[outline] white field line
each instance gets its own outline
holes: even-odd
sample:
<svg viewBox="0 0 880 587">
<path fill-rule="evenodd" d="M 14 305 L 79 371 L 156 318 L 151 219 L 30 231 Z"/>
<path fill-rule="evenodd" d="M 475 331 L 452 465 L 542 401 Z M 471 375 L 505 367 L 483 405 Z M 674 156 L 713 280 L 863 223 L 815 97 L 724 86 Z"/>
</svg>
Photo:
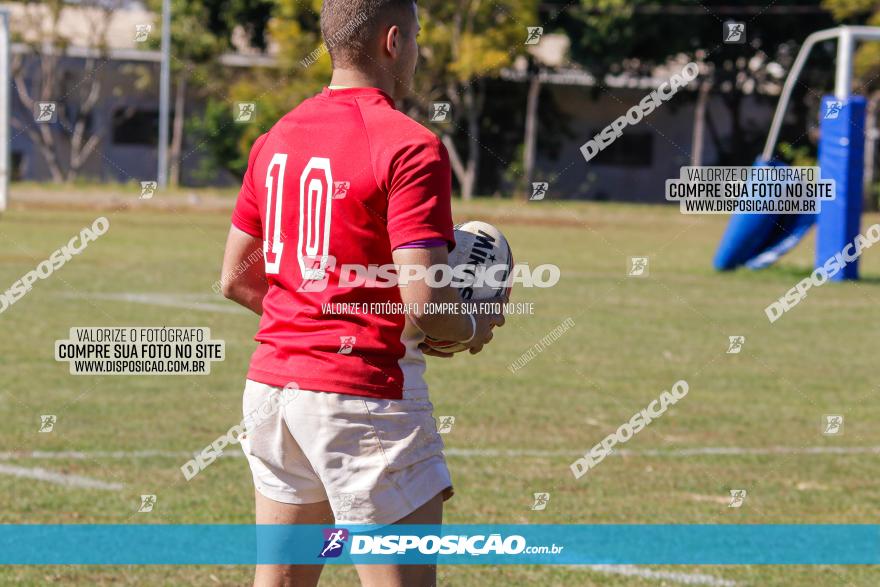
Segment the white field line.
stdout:
<svg viewBox="0 0 880 587">
<path fill-rule="evenodd" d="M 122 293 L 108 294 L 90 293 L 88 294 L 62 294 L 65 298 L 89 300 L 100 300 L 142 304 L 209 312 L 236 314 L 249 314 L 249 311 L 230 302 L 225 302 L 218 296 L 195 294 L 178 294 Z M 218 300 L 216 301 L 203 301 L 205 300 Z"/>
<path fill-rule="evenodd" d="M 622 449 L 613 451 L 610 455 L 638 457 L 667 457 L 676 458 L 706 455 L 711 456 L 751 456 L 774 455 L 810 455 L 833 454 L 880 454 L 880 446 L 858 447 L 826 447 L 778 447 L 756 448 L 728 447 L 703 447 L 667 450 L 632 450 Z M 509 457 L 513 458 L 526 457 L 574 457 L 581 456 L 571 451 L 556 450 L 552 451 L 505 449 L 457 449 L 453 448 L 444 451 L 447 456 L 472 457 Z"/>
<path fill-rule="evenodd" d="M 696 456 L 754 456 L 777 455 L 839 455 L 880 454 L 880 446 L 867 446 L 865 447 L 779 447 L 757 448 L 725 447 L 707 447 L 671 450 L 616 450 L 611 455 L 638 457 L 658 457 L 681 458 Z M 0 452 L 0 460 L 34 459 L 39 460 L 69 459 L 74 460 L 112 459 L 169 458 L 189 460 L 197 454 L 184 451 L 150 450 L 140 451 L 32 451 Z M 451 448 L 444 451 L 447 456 L 462 458 L 512 458 L 533 457 L 537 458 L 558 457 L 575 457 L 580 456 L 572 451 L 555 450 L 551 451 L 521 449 L 471 449 Z M 239 447 L 226 449 L 222 457 L 244 457 Z"/>
<path fill-rule="evenodd" d="M 26 478 L 49 482 L 68 487 L 74 487 L 92 489 L 119 491 L 123 489 L 123 485 L 118 483 L 109 483 L 77 475 L 57 473 L 40 468 L 27 468 L 8 465 L 0 463 L 0 474 L 5 475 L 10 475 L 21 478 Z"/>
<path fill-rule="evenodd" d="M 659 571 L 631 565 L 589 565 L 583 566 L 571 565 L 566 568 L 579 569 L 617 575 L 630 576 L 689 585 L 705 585 L 721 587 L 732 587 L 737 584 L 733 581 L 704 574 L 696 574 L 666 571 Z"/>
<path fill-rule="evenodd" d="M 0 460 L 16 460 L 20 459 L 27 460 L 83 460 L 106 459 L 127 459 L 160 458 L 188 459 L 193 458 L 194 454 L 181 451 L 142 450 L 144 451 L 92 451 L 88 452 L 76 451 L 28 451 L 0 452 Z M 234 456 L 245 456 L 239 450 Z"/>
</svg>

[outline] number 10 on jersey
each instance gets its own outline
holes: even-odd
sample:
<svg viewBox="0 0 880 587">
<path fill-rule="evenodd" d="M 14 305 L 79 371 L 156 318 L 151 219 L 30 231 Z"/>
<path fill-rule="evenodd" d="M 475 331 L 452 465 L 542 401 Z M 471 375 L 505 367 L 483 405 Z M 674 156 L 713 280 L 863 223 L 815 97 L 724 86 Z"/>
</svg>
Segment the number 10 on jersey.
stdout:
<svg viewBox="0 0 880 587">
<path fill-rule="evenodd" d="M 302 279 L 307 281 L 324 279 L 328 262 L 332 213 L 333 181 L 330 160 L 326 158 L 313 157 L 301 174 L 299 184 L 299 212 L 297 242 L 297 257 Z M 267 170 L 266 184 L 267 194 L 264 246 L 265 274 L 270 275 L 279 275 L 284 247 L 281 231 L 285 172 L 288 160 L 288 154 L 275 154 Z"/>
</svg>

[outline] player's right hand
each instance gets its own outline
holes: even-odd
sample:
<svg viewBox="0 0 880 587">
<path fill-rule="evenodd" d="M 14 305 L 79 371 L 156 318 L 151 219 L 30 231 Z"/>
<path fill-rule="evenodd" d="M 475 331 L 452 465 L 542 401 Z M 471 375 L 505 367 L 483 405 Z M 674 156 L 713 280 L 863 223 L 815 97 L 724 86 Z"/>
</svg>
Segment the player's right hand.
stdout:
<svg viewBox="0 0 880 587">
<path fill-rule="evenodd" d="M 508 300 L 499 298 L 478 303 L 478 312 L 473 315 L 475 319 L 476 327 L 476 332 L 474 337 L 467 345 L 471 354 L 474 355 L 482 351 L 483 347 L 487 344 L 494 338 L 493 329 L 496 327 L 502 327 L 505 323 L 505 318 L 502 313 L 497 313 L 497 303 L 503 305 Z"/>
</svg>

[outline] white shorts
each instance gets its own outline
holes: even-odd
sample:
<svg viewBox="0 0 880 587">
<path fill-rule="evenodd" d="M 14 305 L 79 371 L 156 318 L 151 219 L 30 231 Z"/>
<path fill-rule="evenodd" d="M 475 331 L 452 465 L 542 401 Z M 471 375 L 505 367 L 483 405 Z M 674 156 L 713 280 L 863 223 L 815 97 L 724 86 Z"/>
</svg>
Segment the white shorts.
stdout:
<svg viewBox="0 0 880 587">
<path fill-rule="evenodd" d="M 283 389 L 247 380 L 242 405 L 248 432 L 241 437 L 241 446 L 249 461 L 257 491 L 273 501 L 291 504 L 310 504 L 329 500 L 337 524 L 387 525 L 399 521 L 440 493 L 451 497 L 451 478 L 442 452 L 443 442 L 437 431 L 427 390 L 405 394 L 402 400 L 386 400 L 347 395 L 299 390 L 278 404 Z"/>
</svg>

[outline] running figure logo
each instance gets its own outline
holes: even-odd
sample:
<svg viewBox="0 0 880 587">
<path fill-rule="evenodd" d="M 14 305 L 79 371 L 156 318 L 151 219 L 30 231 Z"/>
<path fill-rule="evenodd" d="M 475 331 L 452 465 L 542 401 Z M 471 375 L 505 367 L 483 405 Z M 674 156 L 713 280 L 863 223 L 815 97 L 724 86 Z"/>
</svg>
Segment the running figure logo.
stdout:
<svg viewBox="0 0 880 587">
<path fill-rule="evenodd" d="M 451 103 L 447 102 L 433 102 L 432 107 L 431 122 L 437 122 L 444 123 L 450 121 L 451 109 Z"/>
<path fill-rule="evenodd" d="M 141 195 L 139 199 L 143 200 L 147 200 L 152 199 L 156 192 L 158 188 L 158 182 L 154 181 L 141 181 Z"/>
<path fill-rule="evenodd" d="M 733 21 L 724 23 L 724 43 L 729 44 L 744 44 L 746 40 L 746 25 L 742 22 L 734 22 Z"/>
<path fill-rule="evenodd" d="M 318 558 L 338 558 L 342 553 L 345 544 L 349 537 L 349 531 L 346 529 L 340 529 L 332 528 L 323 530 L 324 536 L 324 543 L 323 548 Z"/>
<path fill-rule="evenodd" d="M 544 31 L 543 27 L 527 27 L 528 35 L 524 45 L 535 45 L 539 43 L 542 37 Z"/>
<path fill-rule="evenodd" d="M 545 510 L 549 501 L 550 497 L 550 493 L 534 493 L 534 504 L 529 508 L 533 511 L 541 511 Z"/>
<path fill-rule="evenodd" d="M 331 273 L 336 266 L 336 258 L 331 255 L 325 256 L 318 255 L 316 256 L 305 256 L 302 261 L 304 266 L 303 281 L 297 291 L 308 293 L 315 293 L 325 291 L 329 283 L 329 277 Z"/>
<path fill-rule="evenodd" d="M 255 119 L 256 111 L 256 103 L 240 102 L 242 103 L 237 103 L 237 112 L 235 120 L 236 123 L 250 123 Z"/>
<path fill-rule="evenodd" d="M 336 200 L 339 199 L 345 199 L 347 195 L 350 188 L 350 182 L 344 181 L 338 181 L 334 183 L 334 191 L 332 199 Z"/>
<path fill-rule="evenodd" d="M 340 336 L 340 348 L 337 354 L 346 355 L 350 355 L 354 349 L 354 348 L 358 339 L 354 336 Z"/>
<path fill-rule="evenodd" d="M 452 432 L 455 422 L 455 416 L 441 416 L 438 419 L 439 423 L 437 427 L 439 434 L 447 434 Z"/>
<path fill-rule="evenodd" d="M 831 100 L 826 103 L 826 110 L 824 118 L 827 120 L 831 120 L 838 119 L 842 109 L 843 105 L 842 101 L 837 101 Z"/>
<path fill-rule="evenodd" d="M 632 257 L 630 260 L 630 268 L 628 273 L 630 277 L 648 277 L 649 259 L 646 257 Z"/>
<path fill-rule="evenodd" d="M 157 500 L 157 495 L 141 495 L 141 505 L 139 506 L 138 513 L 148 513 L 152 512 L 156 504 Z"/>
<path fill-rule="evenodd" d="M 545 197 L 549 188 L 549 183 L 545 182 L 533 182 L 532 186 L 533 188 L 533 192 L 530 198 L 531 201 L 539 201 L 544 200 Z"/>
<path fill-rule="evenodd" d="M 36 102 L 34 105 L 34 114 L 35 122 L 40 123 L 54 123 L 57 119 L 57 102 Z"/>
<path fill-rule="evenodd" d="M 730 508 L 741 508 L 743 505 L 747 496 L 747 491 L 739 489 L 731 489 L 730 492 L 730 502 L 728 506 Z"/>
<path fill-rule="evenodd" d="M 142 43 L 147 41 L 151 32 L 152 28 L 152 24 L 136 24 L 135 26 L 136 32 L 134 41 L 138 43 Z"/>
<path fill-rule="evenodd" d="M 745 336 L 729 336 L 729 346 L 727 354 L 740 354 L 745 343 Z"/>
<path fill-rule="evenodd" d="M 340 494 L 336 500 L 336 511 L 340 513 L 346 513 L 351 511 L 354 503 L 355 497 L 353 494 Z"/>
<path fill-rule="evenodd" d="M 51 433 L 58 418 L 54 415 L 40 415 L 41 421 L 39 433 Z"/>
<path fill-rule="evenodd" d="M 839 435 L 843 432 L 844 419 L 843 415 L 825 415 L 824 418 L 823 435 Z"/>
</svg>

